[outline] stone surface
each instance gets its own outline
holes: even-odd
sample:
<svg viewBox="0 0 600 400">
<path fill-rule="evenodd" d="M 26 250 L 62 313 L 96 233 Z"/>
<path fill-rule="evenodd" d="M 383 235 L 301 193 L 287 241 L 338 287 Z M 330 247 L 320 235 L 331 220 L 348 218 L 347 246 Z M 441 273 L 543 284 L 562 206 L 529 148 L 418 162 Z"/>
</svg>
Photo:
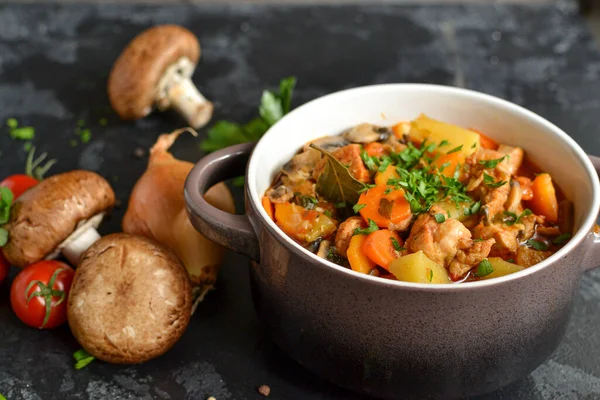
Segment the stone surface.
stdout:
<svg viewBox="0 0 600 400">
<path fill-rule="evenodd" d="M 0 122 L 10 117 L 37 128 L 35 146 L 59 160 L 52 173 L 78 168 L 95 170 L 111 180 L 123 205 L 102 227 L 102 233 L 118 231 L 130 188 L 145 168 L 146 160 L 133 156 L 137 147 L 149 148 L 159 134 L 182 126 L 182 121 L 172 114 L 155 115 L 136 123 L 123 123 L 109 110 L 105 88 L 105 79 L 118 52 L 136 33 L 152 24 L 170 22 L 186 25 L 200 37 L 204 55 L 194 78 L 203 93 L 216 102 L 216 117 L 242 121 L 254 116 L 262 88 L 275 86 L 281 77 L 294 74 L 299 80 L 295 105 L 339 89 L 384 82 L 427 82 L 463 86 L 496 95 L 530 108 L 566 130 L 587 152 L 600 154 L 600 98 L 600 55 L 571 2 L 561 2 L 558 7 L 483 6 L 399 7 L 390 6 L 300 7 L 235 7 L 80 5 L 0 5 Z M 9 399 L 203 399 L 212 395 L 217 399 L 259 399 L 258 386 L 270 385 L 272 399 L 356 399 L 360 398 L 314 377 L 275 348 L 259 328 L 251 303 L 247 259 L 229 252 L 217 288 L 199 308 L 182 340 L 167 355 L 141 366 L 118 366 L 95 362 L 82 370 L 74 371 L 71 354 L 79 348 L 66 327 L 44 333 L 24 327 L 11 311 L 8 296 L 10 279 L 0 286 L 0 392 Z M 600 399 L 600 270 L 584 275 L 565 340 L 549 361 L 521 381 L 481 399 Z M 6 128 L 0 128 L 0 177 L 22 171 L 26 156 L 22 143 L 10 140 Z M 173 149 L 177 156 L 192 161 L 202 157 L 195 138 L 183 136 Z M 94 134 L 89 144 L 70 147 L 76 125 L 81 118 Z M 108 126 L 101 126 L 100 118 L 108 119 Z"/>
</svg>

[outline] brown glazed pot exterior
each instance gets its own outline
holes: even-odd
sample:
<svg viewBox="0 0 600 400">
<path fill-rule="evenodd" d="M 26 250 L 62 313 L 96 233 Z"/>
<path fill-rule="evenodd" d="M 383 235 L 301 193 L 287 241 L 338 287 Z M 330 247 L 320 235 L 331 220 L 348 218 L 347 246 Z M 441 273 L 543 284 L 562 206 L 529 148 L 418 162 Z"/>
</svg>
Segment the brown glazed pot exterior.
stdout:
<svg viewBox="0 0 600 400">
<path fill-rule="evenodd" d="M 588 235 L 577 235 L 572 241 L 578 241 L 566 255 L 550 264 L 514 279 L 495 279 L 475 284 L 446 285 L 442 288 L 435 285 L 399 285 L 392 281 L 361 276 L 317 261 L 305 251 L 291 244 L 263 217 L 246 184 L 246 216 L 230 215 L 210 207 L 201 195 L 213 184 L 239 174 L 250 156 L 254 144 L 242 144 L 213 153 L 199 162 L 188 177 L 185 194 L 187 208 L 193 225 L 206 236 L 253 259 L 251 273 L 253 300 L 261 323 L 274 342 L 294 359 L 315 373 L 337 384 L 358 392 L 385 399 L 451 399 L 487 393 L 523 377 L 542 363 L 554 350 L 562 339 L 569 317 L 572 301 L 584 270 L 600 265 L 600 242 L 588 223 Z M 600 167 L 598 159 L 592 158 L 596 168 Z M 593 192 L 597 195 L 597 176 Z"/>
</svg>

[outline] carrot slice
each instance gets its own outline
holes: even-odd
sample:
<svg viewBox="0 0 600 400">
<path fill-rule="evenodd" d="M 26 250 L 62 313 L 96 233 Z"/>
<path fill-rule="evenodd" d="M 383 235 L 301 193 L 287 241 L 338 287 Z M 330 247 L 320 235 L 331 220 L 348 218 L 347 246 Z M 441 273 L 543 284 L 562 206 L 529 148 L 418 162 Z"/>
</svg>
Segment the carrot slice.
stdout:
<svg viewBox="0 0 600 400">
<path fill-rule="evenodd" d="M 385 153 L 384 148 L 384 147 L 381 143 L 377 142 L 373 142 L 368 144 L 363 147 L 369 156 L 381 157 Z"/>
<path fill-rule="evenodd" d="M 362 246 L 367 239 L 367 236 L 363 235 L 355 235 L 351 238 L 349 247 L 347 251 L 347 256 L 352 270 L 362 273 L 369 274 L 376 266 L 376 264 L 366 256 L 362 250 Z"/>
<path fill-rule="evenodd" d="M 390 223 L 398 225 L 412 216 L 409 202 L 405 199 L 403 191 L 389 187 L 389 193 L 385 194 L 388 190 L 388 186 L 375 186 L 362 193 L 357 204 L 362 204 L 366 205 L 359 211 L 365 221 L 373 220 L 380 228 L 388 228 Z"/>
<path fill-rule="evenodd" d="M 441 174 L 449 178 L 453 178 L 458 165 L 464 163 L 464 154 L 457 152 L 453 152 L 455 153 L 445 154 L 439 157 L 434 161 L 433 165 L 439 169 L 444 165 L 443 171 L 442 169 Z"/>
<path fill-rule="evenodd" d="M 393 260 L 399 258 L 399 252 L 395 249 L 394 244 L 401 246 L 403 245 L 403 241 L 396 232 L 385 229 L 382 229 L 374 232 L 368 235 L 362 246 L 362 249 L 365 255 L 373 262 L 389 271 L 388 266 Z"/>
<path fill-rule="evenodd" d="M 547 221 L 551 223 L 556 223 L 558 219 L 558 203 L 554 186 L 551 178 L 549 174 L 544 173 L 537 176 L 532 183 L 531 188 L 534 197 L 529 201 L 529 205 L 532 211 L 536 214 L 545 216 Z"/>
<path fill-rule="evenodd" d="M 267 213 L 270 219 L 274 220 L 274 216 L 273 205 L 269 198 L 267 196 L 263 196 L 262 201 L 262 205 L 265 210 Z"/>
<path fill-rule="evenodd" d="M 404 137 L 406 126 L 410 123 L 404 122 L 400 122 L 392 127 L 392 130 L 396 138 L 401 139 Z"/>
<path fill-rule="evenodd" d="M 487 136 L 481 132 L 475 129 L 470 129 L 473 131 L 479 134 L 480 138 L 480 146 L 483 148 L 488 149 L 495 150 L 499 147 L 499 143 L 493 139 Z"/>
</svg>

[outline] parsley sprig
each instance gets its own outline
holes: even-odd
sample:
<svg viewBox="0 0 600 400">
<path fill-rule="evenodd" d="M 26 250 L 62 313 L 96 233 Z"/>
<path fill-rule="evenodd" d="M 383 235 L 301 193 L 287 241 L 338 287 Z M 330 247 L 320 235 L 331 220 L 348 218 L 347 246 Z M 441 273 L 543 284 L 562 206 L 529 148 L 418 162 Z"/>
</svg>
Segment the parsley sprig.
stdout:
<svg viewBox="0 0 600 400">
<path fill-rule="evenodd" d="M 259 117 L 255 118 L 243 125 L 228 121 L 219 121 L 209 129 L 207 139 L 203 140 L 200 145 L 201 149 L 207 152 L 212 152 L 233 145 L 242 143 L 255 141 L 261 138 L 269 128 L 290 111 L 292 95 L 296 82 L 296 77 L 289 77 L 281 80 L 278 93 L 266 90 L 262 93 L 261 103 L 259 107 Z"/>
<path fill-rule="evenodd" d="M 10 217 L 10 212 L 13 202 L 13 194 L 11 190 L 5 187 L 0 187 L 0 247 L 3 247 L 8 241 L 8 231 L 1 226 L 7 223 Z"/>
<path fill-rule="evenodd" d="M 375 222 L 371 219 L 369 219 L 369 224 L 367 228 L 356 228 L 353 233 L 353 235 L 368 235 L 378 230 L 379 228 Z"/>
</svg>

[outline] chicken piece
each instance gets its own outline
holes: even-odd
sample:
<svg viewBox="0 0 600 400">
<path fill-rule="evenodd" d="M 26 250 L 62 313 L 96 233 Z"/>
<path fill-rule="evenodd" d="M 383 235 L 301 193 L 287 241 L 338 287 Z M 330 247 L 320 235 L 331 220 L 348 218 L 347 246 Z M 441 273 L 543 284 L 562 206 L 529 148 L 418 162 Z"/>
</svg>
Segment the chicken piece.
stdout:
<svg viewBox="0 0 600 400">
<path fill-rule="evenodd" d="M 512 253 L 516 252 L 519 245 L 518 235 L 523 229 L 522 224 L 517 224 L 510 226 L 502 224 L 488 224 L 490 225 L 479 224 L 475 228 L 473 233 L 475 237 L 480 238 L 485 240 L 494 239 L 495 243 L 494 247 L 495 253 L 504 253 L 508 252 Z"/>
<path fill-rule="evenodd" d="M 492 220 L 495 215 L 499 213 L 504 211 L 504 205 L 507 201 L 509 194 L 510 190 L 510 186 L 506 183 L 496 188 L 491 188 L 485 187 L 483 190 L 488 193 L 484 193 L 483 201 L 484 205 L 482 209 L 488 220 Z M 511 177 L 507 176 L 501 176 L 498 178 L 496 178 L 496 182 L 500 181 L 505 181 Z"/>
<path fill-rule="evenodd" d="M 360 155 L 361 151 L 361 146 L 357 144 L 351 144 L 335 150 L 331 153 L 340 163 L 348 167 L 350 172 L 356 180 L 367 183 L 370 179 L 370 174 L 368 170 L 365 166 Z M 318 180 L 326 165 L 326 159 L 321 159 L 314 169 L 313 176 L 313 180 Z"/>
<path fill-rule="evenodd" d="M 437 263 L 443 265 L 447 265 L 456 255 L 459 249 L 465 249 L 471 244 L 471 233 L 463 224 L 454 219 L 447 219 L 442 223 L 438 223 L 433 216 L 437 213 L 441 213 L 445 215 L 445 211 L 437 206 L 433 206 L 428 213 L 421 214 L 414 223 L 405 245 L 410 252 L 417 252 L 422 250 L 428 258 Z"/>
<path fill-rule="evenodd" d="M 554 254 L 550 251 L 541 251 L 535 250 L 526 246 L 520 246 L 516 253 L 516 263 L 524 267 L 529 267 L 538 263 L 544 260 Z"/>
<path fill-rule="evenodd" d="M 473 242 L 471 246 L 464 250 L 458 250 L 454 260 L 452 260 L 449 266 L 449 270 L 450 278 L 454 281 L 458 280 L 462 277 L 475 266 L 479 264 L 483 259 L 487 258 L 492 247 L 495 243 L 495 239 L 490 239 L 482 241 Z"/>
<path fill-rule="evenodd" d="M 516 174 L 516 173 L 522 164 L 524 156 L 524 152 L 522 148 L 516 147 L 500 144 L 497 151 L 503 155 L 509 156 L 501 164 L 505 165 L 509 174 L 512 175 Z"/>
<path fill-rule="evenodd" d="M 363 219 L 360 217 L 350 217 L 339 225 L 336 235 L 334 243 L 338 253 L 344 257 L 346 257 L 347 250 L 350 244 L 350 241 L 356 228 L 360 228 L 363 224 Z"/>
</svg>

